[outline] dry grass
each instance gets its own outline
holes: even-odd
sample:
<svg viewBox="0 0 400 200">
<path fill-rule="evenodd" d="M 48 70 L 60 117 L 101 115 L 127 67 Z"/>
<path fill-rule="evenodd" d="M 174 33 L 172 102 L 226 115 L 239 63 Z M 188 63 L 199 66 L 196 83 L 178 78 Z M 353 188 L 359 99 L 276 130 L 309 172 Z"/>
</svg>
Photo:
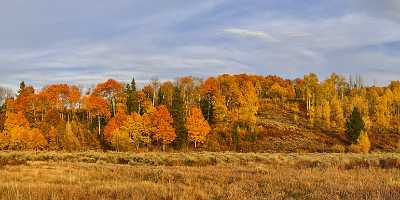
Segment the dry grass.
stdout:
<svg viewBox="0 0 400 200">
<path fill-rule="evenodd" d="M 7 199 L 398 199 L 400 195 L 400 156 L 396 154 L 262 154 L 251 153 L 245 154 L 227 152 L 223 153 L 139 153 L 141 154 L 88 152 L 82 153 L 31 152 L 2 152 L 0 156 L 1 165 L 0 174 L 0 199 Z"/>
</svg>

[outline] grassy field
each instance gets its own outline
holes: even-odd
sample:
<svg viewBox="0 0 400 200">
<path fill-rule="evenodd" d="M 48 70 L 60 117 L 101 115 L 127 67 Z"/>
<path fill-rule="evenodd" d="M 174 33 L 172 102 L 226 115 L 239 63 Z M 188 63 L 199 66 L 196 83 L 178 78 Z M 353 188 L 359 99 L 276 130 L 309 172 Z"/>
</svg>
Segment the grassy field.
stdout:
<svg viewBox="0 0 400 200">
<path fill-rule="evenodd" d="M 0 157 L 0 199 L 7 199 L 400 199 L 400 155 L 387 153 L 361 154 L 286 154 L 240 153 L 212 153 L 208 152 L 198 153 L 111 153 L 87 152 L 79 153 L 40 152 L 1 152 Z"/>
</svg>

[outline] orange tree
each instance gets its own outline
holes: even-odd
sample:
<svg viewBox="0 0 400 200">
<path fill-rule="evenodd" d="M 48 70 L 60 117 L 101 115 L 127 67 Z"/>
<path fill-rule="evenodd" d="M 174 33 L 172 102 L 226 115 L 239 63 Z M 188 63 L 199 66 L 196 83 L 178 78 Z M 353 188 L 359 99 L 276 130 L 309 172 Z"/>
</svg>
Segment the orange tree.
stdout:
<svg viewBox="0 0 400 200">
<path fill-rule="evenodd" d="M 152 113 L 150 117 L 151 123 L 152 128 L 149 129 L 153 131 L 153 140 L 157 141 L 162 143 L 163 147 L 163 150 L 165 150 L 165 146 L 171 143 L 175 140 L 176 136 L 176 133 L 174 128 L 173 127 L 173 120 L 166 106 L 162 105 L 161 105 Z"/>
<path fill-rule="evenodd" d="M 207 135 L 210 131 L 210 127 L 206 120 L 204 118 L 200 109 L 196 107 L 192 107 L 189 115 L 186 121 L 186 125 L 188 130 L 188 134 L 190 141 L 193 141 L 194 143 L 195 148 L 197 148 L 197 143 L 204 143 Z"/>
</svg>

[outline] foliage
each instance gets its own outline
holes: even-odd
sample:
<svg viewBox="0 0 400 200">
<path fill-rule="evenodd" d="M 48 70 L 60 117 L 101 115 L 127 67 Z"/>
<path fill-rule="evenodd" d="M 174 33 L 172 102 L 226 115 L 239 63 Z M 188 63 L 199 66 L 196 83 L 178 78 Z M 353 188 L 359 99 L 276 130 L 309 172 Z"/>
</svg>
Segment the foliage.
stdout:
<svg viewBox="0 0 400 200">
<path fill-rule="evenodd" d="M 147 125 L 145 121 L 144 117 L 143 117 L 136 113 L 135 113 L 130 116 L 129 116 L 120 129 L 123 131 L 127 132 L 130 137 L 131 141 L 135 144 L 136 148 L 137 150 L 141 144 L 147 146 L 152 143 L 151 142 L 151 131 Z"/>
<path fill-rule="evenodd" d="M 237 150 L 246 151 L 326 151 L 330 149 L 333 144 L 344 145 L 346 142 L 339 133 L 346 131 L 352 143 L 356 143 L 361 131 L 367 131 L 375 148 L 392 148 L 399 138 L 397 134 L 400 129 L 400 81 L 393 81 L 387 86 L 364 86 L 361 77 L 357 77 L 356 81 L 348 80 L 342 76 L 334 73 L 324 80 L 320 80 L 316 74 L 311 73 L 296 79 L 290 80 L 275 76 L 265 76 L 241 74 L 235 75 L 224 74 L 203 80 L 190 76 L 177 78 L 175 83 L 154 78 L 142 88 L 137 88 L 134 77 L 127 85 L 111 79 L 84 90 L 75 85 L 63 84 L 53 84 L 44 86 L 42 90 L 38 90 L 22 81 L 15 97 L 9 90 L 0 88 L 0 104 L 4 104 L 0 110 L 1 149 L 23 149 L 32 148 L 58 150 L 100 149 L 107 150 L 111 147 L 115 147 L 115 138 L 113 133 L 118 132 L 122 139 L 128 133 L 130 147 L 137 150 L 143 147 L 153 149 L 173 143 L 176 150 L 185 146 L 189 140 L 201 143 L 207 140 L 204 146 L 207 150 L 217 149 L 228 150 L 234 146 Z M 197 112 L 198 123 L 204 123 L 203 118 L 209 125 L 209 133 L 205 138 L 195 130 L 194 121 L 189 122 L 186 118 L 192 115 L 192 107 L 201 109 L 202 119 Z M 314 145 L 321 138 L 320 144 L 312 147 L 304 147 L 312 140 Z M 293 146 L 283 145 L 288 141 L 299 141 Z M 38 145 L 32 145 L 32 141 L 36 141 Z M 37 136 L 39 140 L 33 139 L 33 135 Z"/>
<path fill-rule="evenodd" d="M 192 108 L 186 122 L 186 127 L 187 125 L 189 139 L 193 142 L 194 142 L 195 148 L 197 147 L 197 143 L 204 143 L 206 139 L 206 137 L 209 133 L 210 131 L 210 127 L 207 122 L 204 118 L 202 113 L 200 109 L 196 107 L 192 107 Z"/>
<path fill-rule="evenodd" d="M 156 111 L 153 114 L 152 112 L 151 121 L 154 133 L 152 134 L 153 140 L 160 142 L 163 146 L 163 149 L 165 149 L 165 145 L 167 145 L 171 143 L 175 140 L 176 136 L 175 130 L 173 127 L 173 120 L 168 110 L 164 105 L 157 107 Z"/>
<path fill-rule="evenodd" d="M 132 151 L 134 146 L 133 141 L 129 135 L 128 131 L 124 129 L 115 129 L 112 135 L 111 142 L 112 145 L 116 151 Z"/>
<path fill-rule="evenodd" d="M 175 148 L 179 149 L 185 146 L 186 145 L 188 132 L 187 128 L 185 125 L 186 118 L 185 113 L 184 102 L 179 87 L 175 87 L 174 90 L 174 96 L 173 96 L 171 112 L 173 119 L 173 127 L 175 128 L 176 132 L 176 138 L 174 142 L 174 144 Z"/>
<path fill-rule="evenodd" d="M 351 145 L 350 148 L 352 152 L 357 152 L 357 153 L 361 152 L 364 153 L 368 153 L 370 150 L 371 144 L 368 135 L 365 131 L 362 131 L 359 137 L 358 138 L 356 143 Z"/>
<path fill-rule="evenodd" d="M 126 85 L 125 94 L 126 92 L 126 101 L 127 113 L 130 114 L 134 112 L 139 113 L 139 103 L 137 95 L 136 83 L 134 78 L 133 76 L 131 83 Z"/>
<path fill-rule="evenodd" d="M 77 137 L 73 131 L 72 128 L 71 122 L 68 121 L 66 124 L 65 132 L 63 140 L 63 145 L 64 149 L 69 151 L 78 150 L 80 149 L 80 143 Z"/>
<path fill-rule="evenodd" d="M 362 118 L 361 114 L 357 107 L 356 106 L 353 110 L 353 111 L 348 122 L 347 123 L 347 134 L 351 140 L 352 142 L 356 142 L 359 137 L 361 133 L 364 129 L 364 122 Z"/>
</svg>

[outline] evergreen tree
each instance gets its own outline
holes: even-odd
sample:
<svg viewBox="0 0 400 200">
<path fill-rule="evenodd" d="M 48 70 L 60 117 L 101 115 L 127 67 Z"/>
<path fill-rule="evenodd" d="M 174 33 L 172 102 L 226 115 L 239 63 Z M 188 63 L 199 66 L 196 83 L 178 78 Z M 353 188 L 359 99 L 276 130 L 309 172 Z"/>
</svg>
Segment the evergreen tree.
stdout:
<svg viewBox="0 0 400 200">
<path fill-rule="evenodd" d="M 351 115 L 349 120 L 347 123 L 347 133 L 349 137 L 353 143 L 356 142 L 364 128 L 365 125 L 360 112 L 358 108 L 356 107 L 354 107 L 354 108 Z"/>
<path fill-rule="evenodd" d="M 213 124 L 215 123 L 214 118 L 214 112 L 213 97 L 209 94 L 207 94 L 207 96 L 201 100 L 200 105 L 202 112 L 205 118 L 208 122 L 209 124 Z"/>
<path fill-rule="evenodd" d="M 187 129 L 185 126 L 185 121 L 186 116 L 185 115 L 184 102 L 181 93 L 180 89 L 177 85 L 174 89 L 174 93 L 173 98 L 171 112 L 173 119 L 173 125 L 176 131 L 177 136 L 174 142 L 174 147 L 178 149 L 179 149 L 186 145 L 187 139 Z"/>
<path fill-rule="evenodd" d="M 126 106 L 127 104 L 127 110 L 128 114 L 130 114 L 134 112 L 138 112 L 139 103 L 138 102 L 137 94 L 136 85 L 134 77 L 133 76 L 131 83 L 126 85 L 126 89 L 125 90 L 127 97 Z"/>
<path fill-rule="evenodd" d="M 25 83 L 23 80 L 20 84 L 20 89 L 19 87 L 18 95 L 21 95 L 24 90 L 26 87 Z"/>
</svg>

